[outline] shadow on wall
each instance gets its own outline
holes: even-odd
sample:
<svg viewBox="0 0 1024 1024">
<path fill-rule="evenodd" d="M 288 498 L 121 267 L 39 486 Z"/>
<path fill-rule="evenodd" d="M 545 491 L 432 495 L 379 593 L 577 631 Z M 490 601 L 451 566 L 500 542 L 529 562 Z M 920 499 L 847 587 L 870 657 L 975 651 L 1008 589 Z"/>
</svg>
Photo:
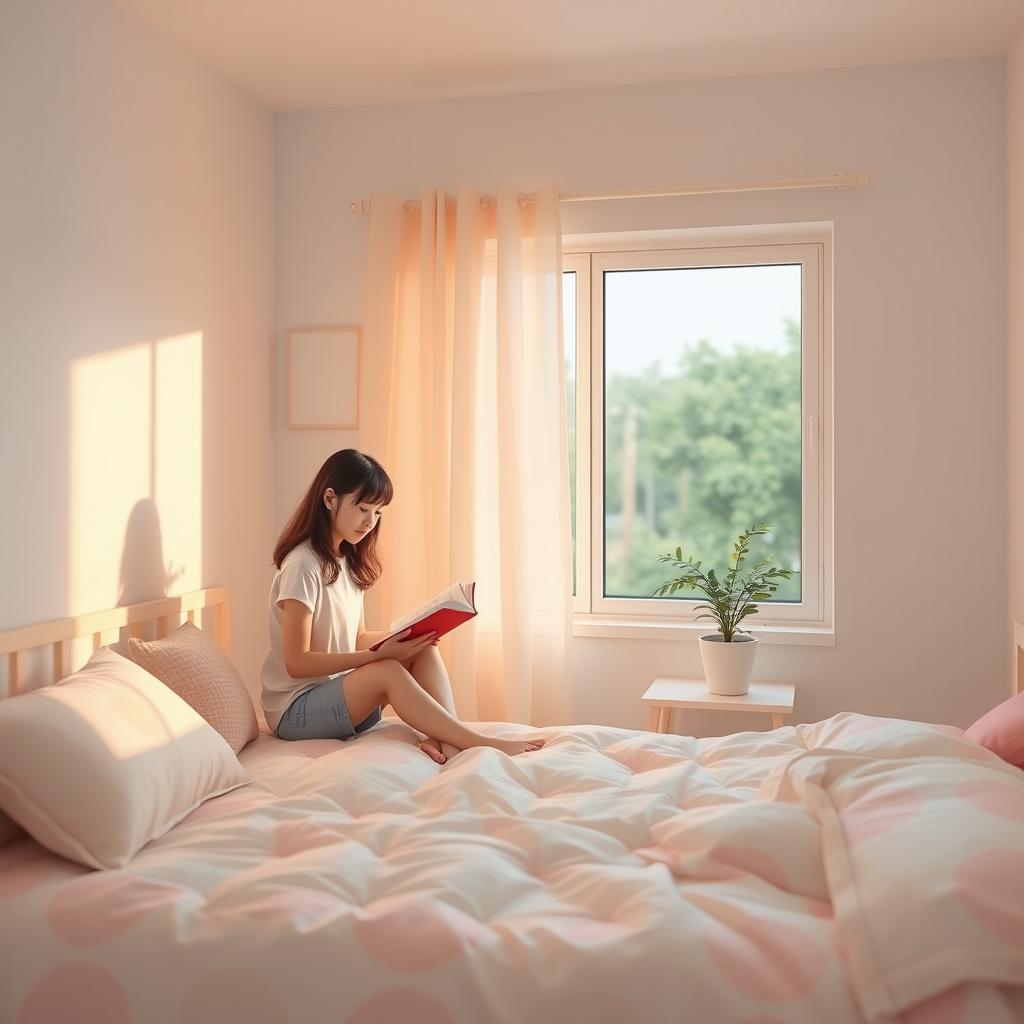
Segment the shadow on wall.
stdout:
<svg viewBox="0 0 1024 1024">
<path fill-rule="evenodd" d="M 138 501 L 132 509 L 126 527 L 119 574 L 118 606 L 156 599 L 168 595 L 175 581 L 184 575 L 185 567 L 181 566 L 175 571 L 173 560 L 164 564 L 162 532 L 159 515 L 155 501 L 149 497 Z"/>
<path fill-rule="evenodd" d="M 173 560 L 164 563 L 163 540 L 159 512 L 154 499 L 146 498 L 138 501 L 132 509 L 127 522 L 120 564 L 117 607 L 158 599 L 169 595 L 176 581 L 185 575 L 185 565 L 175 569 Z M 137 635 L 141 639 L 148 640 L 157 639 L 157 623 L 153 621 L 140 624 Z M 115 650 L 127 656 L 127 628 L 122 628 L 119 642 L 110 646 Z"/>
</svg>

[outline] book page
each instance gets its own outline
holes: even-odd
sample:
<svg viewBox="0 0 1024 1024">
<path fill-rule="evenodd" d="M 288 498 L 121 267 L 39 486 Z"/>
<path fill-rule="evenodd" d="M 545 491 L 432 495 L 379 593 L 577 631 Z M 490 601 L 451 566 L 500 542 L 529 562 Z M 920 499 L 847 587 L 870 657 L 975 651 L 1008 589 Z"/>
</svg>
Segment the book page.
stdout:
<svg viewBox="0 0 1024 1024">
<path fill-rule="evenodd" d="M 461 583 L 454 583 L 451 587 L 437 595 L 415 610 L 393 621 L 390 627 L 392 633 L 400 632 L 439 608 L 446 605 L 456 608 L 468 610 L 474 610 L 472 590 L 467 591 L 467 587 Z M 474 584 L 468 584 L 471 589 Z"/>
</svg>

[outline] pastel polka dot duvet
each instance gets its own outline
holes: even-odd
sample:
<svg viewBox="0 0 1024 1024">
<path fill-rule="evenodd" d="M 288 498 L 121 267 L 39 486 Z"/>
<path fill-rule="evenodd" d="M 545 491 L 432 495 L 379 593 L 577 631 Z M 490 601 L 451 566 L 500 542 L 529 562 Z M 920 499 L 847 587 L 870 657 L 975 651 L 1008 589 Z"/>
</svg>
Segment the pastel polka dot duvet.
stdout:
<svg viewBox="0 0 1024 1024">
<path fill-rule="evenodd" d="M 239 754 L 253 783 L 206 803 L 119 870 L 93 871 L 50 854 L 27 838 L 0 849 L 0 1021 L 27 1024 L 312 1024 L 622 1022 L 996 1024 L 1024 1020 L 1024 775 L 949 727 L 844 714 L 820 723 L 704 740 L 593 726 L 548 728 L 544 750 L 513 758 L 479 747 L 438 766 L 415 747 L 416 735 L 399 724 L 383 724 L 352 740 L 285 742 L 263 733 Z M 518 735 L 516 725 L 483 723 L 493 735 Z"/>
</svg>

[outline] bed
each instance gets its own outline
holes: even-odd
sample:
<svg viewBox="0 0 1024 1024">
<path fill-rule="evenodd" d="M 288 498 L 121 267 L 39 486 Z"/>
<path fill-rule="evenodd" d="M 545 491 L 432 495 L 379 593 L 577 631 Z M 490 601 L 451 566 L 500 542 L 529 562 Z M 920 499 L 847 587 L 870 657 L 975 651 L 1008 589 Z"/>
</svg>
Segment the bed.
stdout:
<svg viewBox="0 0 1024 1024">
<path fill-rule="evenodd" d="M 50 853 L 27 835 L 0 848 L 0 1020 L 29 1024 L 78 1021 L 108 1024 L 314 1024 L 541 1022 L 882 1022 L 1003 1024 L 1024 1019 L 1024 776 L 953 727 L 843 713 L 823 722 L 706 739 L 589 725 L 545 728 L 543 750 L 512 759 L 489 748 L 469 749 L 439 766 L 417 748 L 418 734 L 390 719 L 350 741 L 282 741 L 265 729 L 237 755 L 252 782 L 206 802 L 116 870 L 92 870 Z M 53 676 L 68 669 L 68 640 L 84 633 L 97 647 L 151 614 L 165 629 L 212 606 L 216 635 L 226 636 L 227 592 L 221 588 L 0 634 L 16 690 L 24 667 L 14 644 L 53 647 Z M 484 731 L 513 737 L 523 730 L 509 723 L 476 723 Z"/>
</svg>

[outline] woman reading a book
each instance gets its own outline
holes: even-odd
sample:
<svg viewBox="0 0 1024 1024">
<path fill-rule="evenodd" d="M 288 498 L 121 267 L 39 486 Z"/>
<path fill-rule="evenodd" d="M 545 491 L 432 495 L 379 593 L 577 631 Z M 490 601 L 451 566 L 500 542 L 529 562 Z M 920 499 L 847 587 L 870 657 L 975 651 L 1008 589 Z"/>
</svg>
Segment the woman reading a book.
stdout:
<svg viewBox="0 0 1024 1024">
<path fill-rule="evenodd" d="M 278 540 L 274 552 L 275 576 L 270 587 L 269 622 L 271 649 L 261 670 L 261 701 L 270 729 L 282 739 L 329 738 L 347 739 L 380 722 L 382 706 L 389 703 L 402 720 L 427 737 L 418 746 L 438 763 L 469 746 L 490 746 L 511 755 L 539 749 L 544 741 L 498 739 L 475 731 L 457 720 L 449 677 L 437 647 L 436 631 L 413 637 L 408 629 L 398 634 L 365 630 L 363 592 L 375 583 L 382 569 L 377 547 L 381 511 L 393 497 L 392 482 L 377 460 L 353 449 L 343 449 L 327 458 Z"/>
</svg>

